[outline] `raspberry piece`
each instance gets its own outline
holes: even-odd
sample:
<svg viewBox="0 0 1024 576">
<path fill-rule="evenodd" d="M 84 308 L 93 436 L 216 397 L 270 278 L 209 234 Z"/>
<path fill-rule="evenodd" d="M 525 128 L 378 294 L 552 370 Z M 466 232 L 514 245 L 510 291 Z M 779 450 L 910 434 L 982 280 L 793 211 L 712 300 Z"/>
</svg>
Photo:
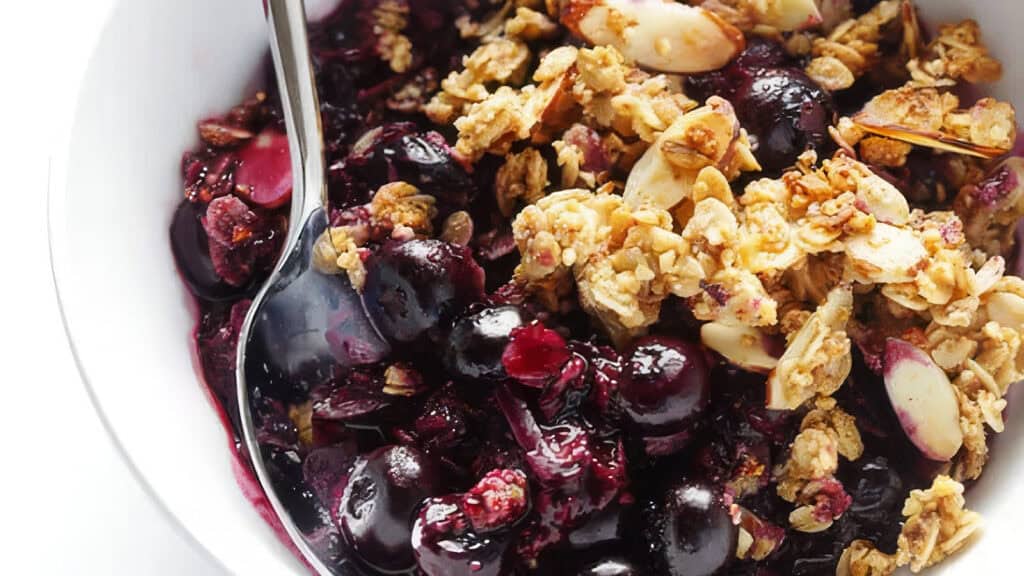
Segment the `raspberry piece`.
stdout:
<svg viewBox="0 0 1024 576">
<path fill-rule="evenodd" d="M 528 507 L 528 491 L 527 478 L 521 470 L 497 469 L 489 472 L 461 498 L 462 509 L 476 532 L 483 533 L 511 526 L 522 518 Z"/>
<path fill-rule="evenodd" d="M 565 340 L 556 332 L 537 323 L 512 330 L 510 341 L 502 356 L 502 362 L 508 375 L 524 384 L 539 387 L 543 385 L 544 380 L 557 374 L 570 356 Z"/>
</svg>

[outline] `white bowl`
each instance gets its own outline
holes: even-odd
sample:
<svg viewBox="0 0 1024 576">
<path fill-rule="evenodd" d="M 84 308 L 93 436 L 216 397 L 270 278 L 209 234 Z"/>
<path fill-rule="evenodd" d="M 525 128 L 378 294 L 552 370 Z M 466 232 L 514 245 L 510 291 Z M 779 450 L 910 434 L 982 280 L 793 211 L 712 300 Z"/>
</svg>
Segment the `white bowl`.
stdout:
<svg viewBox="0 0 1024 576">
<path fill-rule="evenodd" d="M 116 5 L 85 75 L 67 150 L 57 151 L 51 186 L 50 223 L 55 274 L 72 345 L 96 405 L 124 455 L 173 519 L 229 571 L 240 574 L 308 574 L 239 490 L 232 464 L 232 447 L 210 398 L 199 383 L 190 338 L 195 319 L 192 302 L 177 274 L 168 243 L 168 224 L 181 195 L 180 154 L 196 143 L 195 121 L 227 109 L 251 92 L 266 49 L 263 15 L 258 0 L 178 0 L 174 2 L 119 1 Z M 1017 545 L 1017 515 L 1024 506 L 1024 486 L 1015 480 L 1024 472 L 1024 426 L 1021 401 L 1010 407 L 1010 423 L 982 480 L 969 494 L 969 504 L 987 517 L 986 535 L 969 551 L 941 565 L 940 574 L 1005 573 Z M 934 23 L 972 16 L 981 22 L 987 41 L 1006 66 L 1006 78 L 992 93 L 1024 108 L 1024 100 L 1014 88 L 1024 87 L 1024 63 L 1019 58 L 1024 4 L 999 0 L 919 0 L 925 21 Z M 322 13 L 324 1 L 313 8 Z"/>
</svg>

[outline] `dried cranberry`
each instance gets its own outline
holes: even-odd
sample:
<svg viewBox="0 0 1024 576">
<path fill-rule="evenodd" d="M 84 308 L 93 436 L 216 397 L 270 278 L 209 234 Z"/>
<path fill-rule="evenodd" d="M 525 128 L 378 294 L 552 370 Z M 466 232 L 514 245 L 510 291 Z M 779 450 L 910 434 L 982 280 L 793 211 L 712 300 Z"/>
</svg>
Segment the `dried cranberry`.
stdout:
<svg viewBox="0 0 1024 576">
<path fill-rule="evenodd" d="M 252 211 L 247 205 L 235 196 L 229 195 L 214 199 L 208 206 L 202 224 L 207 234 L 210 258 L 215 271 L 227 284 L 237 287 L 243 286 L 250 280 L 257 269 L 267 267 L 277 250 L 277 244 L 280 239 L 278 231 L 272 228 L 271 223 L 265 220 Z"/>
<path fill-rule="evenodd" d="M 474 531 L 478 533 L 486 533 L 511 527 L 520 521 L 527 511 L 529 504 L 527 478 L 523 471 L 511 469 L 497 469 L 489 472 L 461 497 L 461 507 Z"/>
<path fill-rule="evenodd" d="M 192 293 L 202 300 L 216 302 L 237 298 L 245 292 L 245 285 L 228 284 L 219 272 L 225 269 L 230 270 L 223 258 L 218 259 L 216 267 L 211 255 L 211 247 L 202 224 L 203 206 L 186 201 L 180 204 L 174 215 L 170 231 L 172 251 L 182 277 Z M 236 282 L 241 277 L 235 277 Z"/>
</svg>

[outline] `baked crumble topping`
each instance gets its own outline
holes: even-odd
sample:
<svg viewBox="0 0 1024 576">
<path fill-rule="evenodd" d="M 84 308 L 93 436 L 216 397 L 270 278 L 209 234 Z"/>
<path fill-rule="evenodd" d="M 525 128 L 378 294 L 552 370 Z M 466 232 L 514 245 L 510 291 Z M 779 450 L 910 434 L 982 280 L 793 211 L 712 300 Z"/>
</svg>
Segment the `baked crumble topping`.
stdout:
<svg viewBox="0 0 1024 576">
<path fill-rule="evenodd" d="M 912 491 L 903 508 L 903 514 L 906 518 L 898 542 L 897 565 L 910 565 L 911 571 L 916 573 L 929 566 L 933 565 L 962 548 L 981 525 L 981 517 L 976 513 L 966 509 L 963 494 L 964 486 L 944 475 L 938 475 L 929 489 Z"/>
</svg>

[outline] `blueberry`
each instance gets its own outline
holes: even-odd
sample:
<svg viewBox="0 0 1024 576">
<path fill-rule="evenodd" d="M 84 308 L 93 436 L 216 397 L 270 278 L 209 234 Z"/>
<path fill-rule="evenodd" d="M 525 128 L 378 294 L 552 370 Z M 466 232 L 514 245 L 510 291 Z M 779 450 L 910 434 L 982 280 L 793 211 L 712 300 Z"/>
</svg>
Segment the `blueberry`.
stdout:
<svg viewBox="0 0 1024 576">
<path fill-rule="evenodd" d="M 472 530 L 461 508 L 458 495 L 450 495 L 428 499 L 421 508 L 412 530 L 411 540 L 420 571 L 427 576 L 498 576 L 502 571 L 502 560 L 508 541 L 503 536 L 483 535 Z"/>
<path fill-rule="evenodd" d="M 831 96 L 799 69 L 791 68 L 759 69 L 747 83 L 738 90 L 732 100 L 741 122 L 757 145 L 755 155 L 764 169 L 769 172 L 781 170 L 792 165 L 800 154 L 810 148 L 821 150 L 829 143 L 828 129 L 834 116 L 834 107 Z"/>
<path fill-rule="evenodd" d="M 639 340 L 626 354 L 622 380 L 619 387 L 622 406 L 630 420 L 645 432 L 661 434 L 681 431 L 701 414 L 709 400 L 709 371 L 703 354 L 698 346 L 666 336 L 653 336 Z"/>
<path fill-rule="evenodd" d="M 652 572 L 673 576 L 710 576 L 728 564 L 735 555 L 738 533 L 727 511 L 709 485 L 695 482 L 683 482 L 666 491 L 660 500 L 649 504 L 646 511 L 643 537 Z"/>
<path fill-rule="evenodd" d="M 172 251 L 182 278 L 193 294 L 206 301 L 221 301 L 239 298 L 245 291 L 244 287 L 238 287 L 227 283 L 218 273 L 210 256 L 209 241 L 201 223 L 204 207 L 185 200 L 180 204 L 173 217 L 170 231 Z"/>
<path fill-rule="evenodd" d="M 522 311 L 519 307 L 511 305 L 483 309 L 456 322 L 447 340 L 444 359 L 449 371 L 458 376 L 473 380 L 499 380 L 506 376 L 502 361 L 502 355 L 508 342 L 512 330 L 525 324 L 526 320 Z"/>
<path fill-rule="evenodd" d="M 261 448 L 265 467 L 269 475 L 274 491 L 298 528 L 305 533 L 311 532 L 322 525 L 324 516 L 319 502 L 315 494 L 304 482 L 302 461 L 297 452 L 265 445 Z"/>
<path fill-rule="evenodd" d="M 483 297 L 484 272 L 473 259 L 468 248 L 432 239 L 422 240 L 416 239 L 403 242 L 392 241 L 379 248 L 366 262 L 367 275 L 363 293 L 363 299 L 367 312 L 384 337 L 399 342 L 412 342 L 443 321 L 450 320 L 467 305 Z"/>
<path fill-rule="evenodd" d="M 386 446 L 360 457 L 354 464 L 338 508 L 334 510 L 336 521 L 346 542 L 362 561 L 379 571 L 390 572 L 410 570 L 416 565 L 410 542 L 411 526 L 416 508 L 422 500 L 440 492 L 439 472 L 427 456 L 413 448 L 401 446 Z"/>
</svg>

